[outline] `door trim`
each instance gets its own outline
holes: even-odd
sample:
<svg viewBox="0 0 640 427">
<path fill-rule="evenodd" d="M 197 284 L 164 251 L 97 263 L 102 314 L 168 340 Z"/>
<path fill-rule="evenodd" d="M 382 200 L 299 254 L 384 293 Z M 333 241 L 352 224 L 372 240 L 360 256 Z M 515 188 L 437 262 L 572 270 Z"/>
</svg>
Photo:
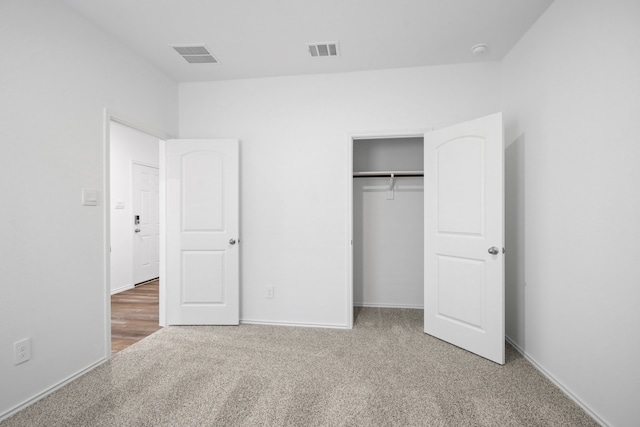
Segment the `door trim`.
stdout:
<svg viewBox="0 0 640 427">
<path fill-rule="evenodd" d="M 353 144 L 355 140 L 368 139 L 381 139 L 423 137 L 429 132 L 434 129 L 413 129 L 415 130 L 392 131 L 375 131 L 351 132 L 347 134 L 346 173 L 347 201 L 347 237 L 345 243 L 345 254 L 347 262 L 346 295 L 346 329 L 352 329 L 354 324 L 353 293 L 353 186 Z"/>
<path fill-rule="evenodd" d="M 110 252 L 111 242 L 111 221 L 110 208 L 111 204 L 110 195 L 110 155 L 111 145 L 110 140 L 111 136 L 110 127 L 111 121 L 124 125 L 162 140 L 171 139 L 172 136 L 143 125 L 136 120 L 113 110 L 105 108 L 103 112 L 103 161 L 102 165 L 103 171 L 103 184 L 102 188 L 103 200 L 103 241 L 105 242 L 103 250 L 103 273 L 104 305 L 104 347 L 105 351 L 104 358 L 108 360 L 111 356 L 111 278 L 110 274 L 111 268 Z M 160 308 L 162 308 L 164 291 L 160 285 Z M 160 324 L 163 325 L 163 313 L 161 309 L 160 314 Z M 160 206 L 160 218 L 162 219 L 163 209 L 162 204 Z M 162 184 L 163 177 L 161 174 L 160 179 Z M 161 251 L 162 249 L 162 237 L 161 235 Z M 160 270 L 162 274 L 162 262 Z"/>
</svg>

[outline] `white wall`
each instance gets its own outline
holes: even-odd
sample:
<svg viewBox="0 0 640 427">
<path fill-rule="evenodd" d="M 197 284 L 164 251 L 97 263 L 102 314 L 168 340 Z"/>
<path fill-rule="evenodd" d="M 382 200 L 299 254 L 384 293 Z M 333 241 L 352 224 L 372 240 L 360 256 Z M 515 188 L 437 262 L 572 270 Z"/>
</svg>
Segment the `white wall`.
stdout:
<svg viewBox="0 0 640 427">
<path fill-rule="evenodd" d="M 393 131 L 439 127 L 496 112 L 499 108 L 499 63 L 485 63 L 382 71 L 184 84 L 180 84 L 180 136 L 184 138 L 211 137 L 238 137 L 241 141 L 241 209 L 242 261 L 241 320 L 337 326 L 346 326 L 348 322 L 347 289 L 348 215 L 348 163 L 349 133 Z M 275 299 L 265 299 L 267 285 L 275 285 Z"/>
<path fill-rule="evenodd" d="M 105 283 L 104 188 L 104 107 L 109 108 L 150 128 L 175 135 L 177 127 L 177 84 L 142 62 L 60 2 L 52 0 L 2 0 L 0 4 L 0 129 L 3 153 L 0 157 L 0 237 L 0 279 L 2 283 L 0 304 L 0 416 L 108 356 L 106 346 L 105 301 L 109 285 Z M 32 338 L 32 360 L 17 366 L 13 362 L 13 343 L 25 337 Z M 100 189 L 100 206 L 82 207 L 81 188 Z"/>
<path fill-rule="evenodd" d="M 640 255 L 640 3 L 636 0 L 556 0 L 503 61 L 503 107 L 507 124 L 507 216 L 512 219 L 507 223 L 507 333 L 527 354 L 607 423 L 612 426 L 636 426 L 640 417 L 640 370 L 637 363 L 640 350 L 640 271 L 637 266 Z"/>
<path fill-rule="evenodd" d="M 135 129 L 112 121 L 110 129 L 110 161 L 111 201 L 110 205 L 111 219 L 111 292 L 116 293 L 134 287 L 133 266 L 133 225 L 132 170 L 134 162 L 144 165 L 158 167 L 159 161 L 159 139 Z M 123 202 L 124 208 L 115 208 L 119 202 Z"/>
</svg>

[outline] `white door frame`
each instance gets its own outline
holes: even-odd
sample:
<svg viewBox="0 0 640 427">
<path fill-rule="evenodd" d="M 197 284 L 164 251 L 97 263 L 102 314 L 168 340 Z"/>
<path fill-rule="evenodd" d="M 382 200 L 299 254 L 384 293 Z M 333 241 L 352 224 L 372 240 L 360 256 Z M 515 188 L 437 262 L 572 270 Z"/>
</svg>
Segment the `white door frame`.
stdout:
<svg viewBox="0 0 640 427">
<path fill-rule="evenodd" d="M 421 130 L 387 131 L 355 132 L 348 134 L 346 175 L 347 185 L 347 225 L 348 237 L 346 243 L 347 271 L 347 280 L 346 317 L 347 321 L 346 328 L 352 330 L 354 321 L 353 288 L 353 185 L 353 146 L 354 140 L 372 139 L 411 138 L 419 137 L 424 138 L 426 133 L 431 130 L 419 129 Z"/>
<path fill-rule="evenodd" d="M 171 136 L 144 126 L 135 120 L 112 110 L 104 108 L 103 136 L 103 216 L 104 220 L 103 227 L 103 238 L 105 243 L 103 256 L 104 262 L 103 280 L 104 292 L 104 313 L 105 358 L 109 359 L 111 355 L 111 278 L 110 274 L 111 268 L 110 250 L 111 244 L 111 219 L 110 208 L 111 204 L 110 195 L 110 159 L 111 141 L 110 123 L 115 122 L 124 125 L 162 140 L 172 139 Z M 163 301 L 165 292 L 161 280 L 159 289 L 160 311 L 160 325 L 164 325 L 164 318 Z M 164 209 L 161 196 L 160 203 L 161 235 L 160 251 L 162 255 L 163 245 L 162 229 L 164 221 Z M 160 175 L 160 187 L 162 190 L 164 177 Z M 163 268 L 161 257 L 160 273 L 162 276 Z M 163 161 L 161 148 L 160 150 L 160 162 Z"/>
</svg>

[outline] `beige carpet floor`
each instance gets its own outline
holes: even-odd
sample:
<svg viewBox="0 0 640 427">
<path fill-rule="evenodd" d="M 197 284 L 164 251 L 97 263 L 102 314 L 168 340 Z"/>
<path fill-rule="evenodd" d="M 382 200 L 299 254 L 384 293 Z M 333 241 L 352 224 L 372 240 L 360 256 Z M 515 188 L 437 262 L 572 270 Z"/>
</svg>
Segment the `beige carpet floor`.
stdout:
<svg viewBox="0 0 640 427">
<path fill-rule="evenodd" d="M 422 310 L 369 308 L 357 311 L 356 326 L 352 331 L 278 326 L 244 325 L 237 327 L 167 327 L 115 355 L 112 360 L 1 423 L 2 427 L 25 426 L 455 426 L 597 426 L 595 422 L 512 348 L 507 345 L 507 364 L 500 366 L 422 333 Z"/>
</svg>

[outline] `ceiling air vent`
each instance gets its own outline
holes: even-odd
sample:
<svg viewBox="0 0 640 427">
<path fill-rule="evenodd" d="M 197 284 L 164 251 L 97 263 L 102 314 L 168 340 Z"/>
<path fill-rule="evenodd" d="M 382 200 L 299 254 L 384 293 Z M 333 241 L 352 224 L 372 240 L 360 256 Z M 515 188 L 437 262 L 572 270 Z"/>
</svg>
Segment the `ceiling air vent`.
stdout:
<svg viewBox="0 0 640 427">
<path fill-rule="evenodd" d="M 198 45 L 169 45 L 189 63 L 211 63 L 215 64 L 220 62 L 210 53 L 207 47 L 203 43 Z"/>
<path fill-rule="evenodd" d="M 339 55 L 339 47 L 338 42 L 324 42 L 322 43 L 317 43 L 307 44 L 309 52 L 312 57 L 334 57 Z"/>
</svg>

